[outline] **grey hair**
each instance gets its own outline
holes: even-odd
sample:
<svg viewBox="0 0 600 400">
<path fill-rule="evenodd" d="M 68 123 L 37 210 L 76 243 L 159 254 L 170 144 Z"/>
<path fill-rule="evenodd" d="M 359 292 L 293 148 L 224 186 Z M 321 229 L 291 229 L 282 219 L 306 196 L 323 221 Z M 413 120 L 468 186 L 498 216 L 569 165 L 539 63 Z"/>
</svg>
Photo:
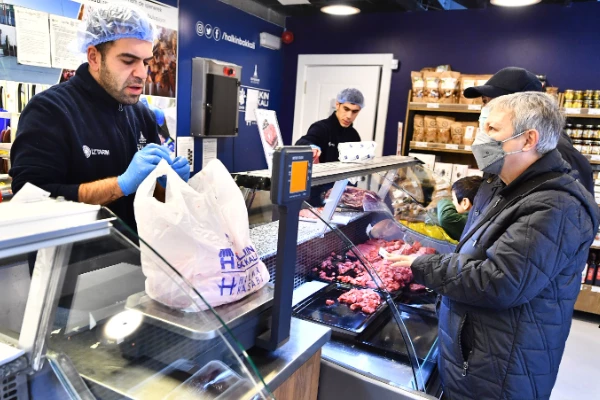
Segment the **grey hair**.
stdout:
<svg viewBox="0 0 600 400">
<path fill-rule="evenodd" d="M 539 140 L 536 147 L 536 151 L 540 154 L 545 154 L 556 148 L 560 136 L 565 124 L 565 116 L 558 106 L 558 102 L 551 96 L 540 92 L 521 92 L 496 98 L 486 105 L 491 111 L 496 108 L 507 111 L 512 112 L 513 135 L 517 135 L 522 132 L 533 128 L 539 132 Z"/>
</svg>

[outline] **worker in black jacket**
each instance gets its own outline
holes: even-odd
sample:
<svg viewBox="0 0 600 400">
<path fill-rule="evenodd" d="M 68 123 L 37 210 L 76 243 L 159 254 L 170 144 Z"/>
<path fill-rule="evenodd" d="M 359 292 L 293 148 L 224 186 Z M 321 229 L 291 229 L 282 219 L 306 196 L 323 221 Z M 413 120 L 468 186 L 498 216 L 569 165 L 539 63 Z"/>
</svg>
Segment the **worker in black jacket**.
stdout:
<svg viewBox="0 0 600 400">
<path fill-rule="evenodd" d="M 336 110 L 329 118 L 313 123 L 310 127 L 306 135 L 300 138 L 295 145 L 307 145 L 312 146 L 315 162 L 318 156 L 318 162 L 322 163 L 339 161 L 338 143 L 360 142 L 361 138 L 357 131 L 353 128 L 353 123 L 359 113 L 364 107 L 364 96 L 359 90 L 351 88 L 341 90 L 336 99 Z"/>
<path fill-rule="evenodd" d="M 17 192 L 28 182 L 50 192 L 51 196 L 92 204 L 106 205 L 130 227 L 136 229 L 133 207 L 134 195 L 139 185 L 154 169 L 161 160 L 166 160 L 185 181 L 189 178 L 190 168 L 186 159 L 178 157 L 172 162 L 169 151 L 159 145 L 158 126 L 150 110 L 138 102 L 147 76 L 147 63 L 153 56 L 153 42 L 156 30 L 148 18 L 143 12 L 124 3 L 118 3 L 103 7 L 95 7 L 90 10 L 78 33 L 80 50 L 87 53 L 88 62 L 79 67 L 74 77 L 67 82 L 53 87 L 33 97 L 21 115 L 16 139 L 11 152 L 13 191 Z M 164 196 L 165 182 L 160 180 L 155 194 L 158 199 Z"/>
<path fill-rule="evenodd" d="M 485 85 L 469 88 L 464 91 L 464 96 L 468 98 L 482 97 L 484 105 L 494 98 L 518 92 L 535 91 L 542 92 L 542 84 L 534 74 L 522 68 L 508 67 L 497 72 Z M 564 160 L 571 165 L 574 174 L 589 192 L 594 196 L 594 184 L 592 170 L 590 163 L 580 152 L 573 147 L 571 140 L 565 133 L 561 132 L 556 148 Z M 491 200 L 496 194 L 498 190 L 502 189 L 505 185 L 496 175 L 484 174 L 484 180 L 476 196 L 463 233 L 464 236 L 484 212 Z M 484 106 L 480 119 L 480 129 L 484 129 L 488 111 Z"/>
</svg>

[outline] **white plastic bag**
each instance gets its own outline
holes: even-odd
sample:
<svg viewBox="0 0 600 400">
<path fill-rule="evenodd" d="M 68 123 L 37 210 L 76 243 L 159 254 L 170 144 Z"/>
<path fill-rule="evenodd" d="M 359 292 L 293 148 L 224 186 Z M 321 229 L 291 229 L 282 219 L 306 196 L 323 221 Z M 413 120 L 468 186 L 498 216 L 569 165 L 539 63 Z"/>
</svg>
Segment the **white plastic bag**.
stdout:
<svg viewBox="0 0 600 400">
<path fill-rule="evenodd" d="M 138 188 L 134 203 L 134 207 L 139 236 L 169 262 L 201 295 L 213 307 L 237 301 L 263 287 L 270 279 L 269 273 L 250 240 L 247 210 L 241 192 L 222 163 L 214 159 L 186 184 L 164 159 Z M 196 311 L 208 309 L 192 290 L 184 286 L 174 272 L 165 271 L 165 265 L 147 247 L 142 245 L 142 266 L 146 281 L 146 292 L 151 298 L 168 306 L 186 311 Z M 153 197 L 157 177 L 167 175 L 166 200 L 164 204 Z"/>
</svg>

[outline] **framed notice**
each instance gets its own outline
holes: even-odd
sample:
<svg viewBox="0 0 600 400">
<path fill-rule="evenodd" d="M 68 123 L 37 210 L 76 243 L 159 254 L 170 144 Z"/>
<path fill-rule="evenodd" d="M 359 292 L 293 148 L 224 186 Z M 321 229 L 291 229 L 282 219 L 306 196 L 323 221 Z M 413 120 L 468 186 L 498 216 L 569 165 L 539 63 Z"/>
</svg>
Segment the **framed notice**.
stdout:
<svg viewBox="0 0 600 400">
<path fill-rule="evenodd" d="M 283 142 L 275 111 L 262 109 L 255 109 L 256 122 L 263 147 L 269 171 L 272 171 L 272 162 L 273 154 L 276 148 L 283 146 Z"/>
</svg>

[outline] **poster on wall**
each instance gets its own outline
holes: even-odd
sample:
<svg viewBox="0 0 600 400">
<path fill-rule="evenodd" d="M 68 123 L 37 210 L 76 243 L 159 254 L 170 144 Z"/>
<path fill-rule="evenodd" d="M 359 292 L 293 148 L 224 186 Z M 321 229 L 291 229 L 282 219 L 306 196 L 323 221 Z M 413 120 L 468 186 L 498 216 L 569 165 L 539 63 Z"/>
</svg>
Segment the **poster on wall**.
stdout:
<svg viewBox="0 0 600 400">
<path fill-rule="evenodd" d="M 54 15 L 50 15 L 50 33 L 51 55 L 51 63 L 54 68 L 62 68 L 64 73 L 65 70 L 74 71 L 82 63 L 82 57 L 75 54 L 70 50 L 71 43 L 75 41 L 77 37 L 78 20 Z"/>
<path fill-rule="evenodd" d="M 48 13 L 20 7 L 15 7 L 16 41 L 19 45 L 17 53 L 17 62 L 20 64 L 42 67 L 51 67 L 50 46 L 50 38 L 48 26 Z"/>
<path fill-rule="evenodd" d="M 282 146 L 283 142 L 275 111 L 271 110 L 255 109 L 255 115 L 259 133 L 263 147 L 269 171 L 272 171 L 272 164 L 273 154 L 276 148 Z"/>
</svg>

